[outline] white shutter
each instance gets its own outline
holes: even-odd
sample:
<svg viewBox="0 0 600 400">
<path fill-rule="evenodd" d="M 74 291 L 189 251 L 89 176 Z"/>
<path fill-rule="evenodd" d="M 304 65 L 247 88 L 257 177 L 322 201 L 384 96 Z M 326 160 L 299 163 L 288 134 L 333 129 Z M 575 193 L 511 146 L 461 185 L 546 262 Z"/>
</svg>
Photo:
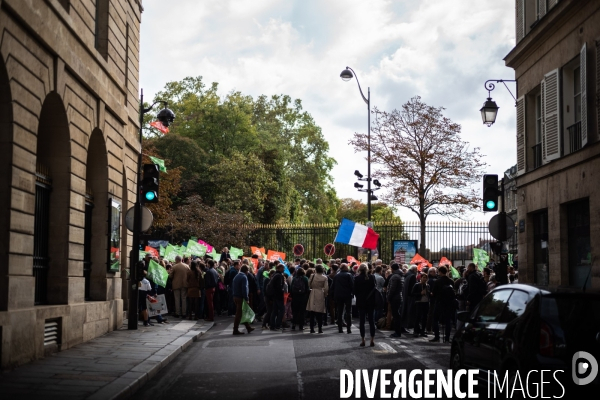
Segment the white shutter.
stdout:
<svg viewBox="0 0 600 400">
<path fill-rule="evenodd" d="M 516 41 L 517 43 L 521 41 L 525 35 L 525 0 L 516 0 Z"/>
<path fill-rule="evenodd" d="M 553 7 L 558 3 L 558 0 L 548 0 L 547 10 L 549 10 Z M 545 0 L 540 0 L 543 1 L 545 4 Z"/>
<path fill-rule="evenodd" d="M 588 141 L 588 135 L 587 102 L 587 71 L 586 42 L 581 49 L 580 54 L 580 71 L 581 93 L 581 145 L 582 147 L 586 145 Z"/>
<path fill-rule="evenodd" d="M 539 3 L 539 19 L 540 19 L 545 15 L 547 11 L 546 6 L 546 1 L 548 0 L 537 0 Z"/>
<path fill-rule="evenodd" d="M 559 70 L 556 69 L 545 75 L 544 81 L 542 87 L 542 113 L 543 117 L 542 124 L 543 148 L 543 155 L 545 163 L 560 157 L 561 153 L 560 134 L 559 105 L 560 101 L 559 96 Z"/>
<path fill-rule="evenodd" d="M 526 156 L 527 150 L 526 146 L 525 115 L 525 97 L 523 96 L 517 99 L 517 115 L 516 119 L 517 125 L 516 131 L 517 137 L 517 175 L 520 175 L 526 172 Z"/>
</svg>

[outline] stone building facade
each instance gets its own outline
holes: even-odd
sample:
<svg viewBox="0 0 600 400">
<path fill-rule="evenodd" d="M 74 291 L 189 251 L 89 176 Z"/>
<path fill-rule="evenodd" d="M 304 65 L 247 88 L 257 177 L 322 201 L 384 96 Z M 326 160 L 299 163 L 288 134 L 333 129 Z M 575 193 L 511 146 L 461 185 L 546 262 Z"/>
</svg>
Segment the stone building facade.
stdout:
<svg viewBox="0 0 600 400">
<path fill-rule="evenodd" d="M 2 368 L 8 368 L 31 361 L 53 351 L 68 348 L 122 326 L 124 284 L 121 271 L 126 265 L 132 238 L 124 226 L 124 213 L 135 201 L 137 155 L 140 151 L 138 118 L 139 38 L 142 7 L 141 0 L 0 0 L 0 358 Z"/>
<path fill-rule="evenodd" d="M 519 281 L 561 290 L 582 289 L 600 291 L 600 147 L 599 133 L 600 55 L 600 1 L 593 0 L 516 0 L 516 45 L 505 58 L 507 66 L 514 69 L 518 86 L 517 113 L 517 183 Z"/>
</svg>

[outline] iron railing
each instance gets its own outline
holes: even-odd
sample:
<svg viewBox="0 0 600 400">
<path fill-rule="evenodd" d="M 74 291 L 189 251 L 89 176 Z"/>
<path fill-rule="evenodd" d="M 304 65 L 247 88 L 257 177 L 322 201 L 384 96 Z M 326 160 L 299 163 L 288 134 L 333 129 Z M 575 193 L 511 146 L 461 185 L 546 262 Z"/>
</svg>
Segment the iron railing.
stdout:
<svg viewBox="0 0 600 400">
<path fill-rule="evenodd" d="M 353 246 L 333 242 L 339 228 L 339 224 L 312 224 L 310 225 L 249 225 L 244 227 L 248 232 L 247 245 L 261 247 L 286 253 L 289 260 L 293 257 L 293 247 L 297 244 L 302 244 L 305 250 L 302 257 L 311 260 L 315 258 L 326 258 L 323 248 L 327 243 L 335 243 L 336 249 L 335 258 L 344 258 L 349 255 L 359 259 L 358 248 Z M 426 252 L 421 255 L 431 261 L 437 261 L 443 256 L 453 260 L 472 260 L 472 248 L 481 248 L 492 254 L 489 243 L 495 241 L 488 231 L 488 222 L 475 222 L 447 221 L 426 223 L 425 233 L 426 243 Z M 420 222 L 380 222 L 375 224 L 374 230 L 380 235 L 379 240 L 378 257 L 387 263 L 393 259 L 392 240 L 418 240 L 420 245 Z M 517 241 L 514 236 L 511 241 Z"/>
<path fill-rule="evenodd" d="M 580 121 L 572 125 L 567 128 L 569 135 L 570 153 L 574 152 L 581 149 L 582 145 L 581 125 L 581 121 Z"/>
</svg>

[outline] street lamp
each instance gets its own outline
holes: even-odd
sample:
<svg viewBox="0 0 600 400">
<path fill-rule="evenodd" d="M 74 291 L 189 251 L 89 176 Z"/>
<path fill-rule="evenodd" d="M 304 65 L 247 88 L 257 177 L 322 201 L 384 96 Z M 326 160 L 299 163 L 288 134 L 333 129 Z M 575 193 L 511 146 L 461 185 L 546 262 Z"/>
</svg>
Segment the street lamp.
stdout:
<svg viewBox="0 0 600 400">
<path fill-rule="evenodd" d="M 485 82 L 484 86 L 488 92 L 488 97 L 483 106 L 480 110 L 483 122 L 485 124 L 489 127 L 494 124 L 496 119 L 497 113 L 499 108 L 496 103 L 492 100 L 490 92 L 496 88 L 493 82 L 499 83 L 503 83 L 506 88 L 514 99 L 516 105 L 516 99 L 508 87 L 505 82 L 516 82 L 516 80 L 500 80 L 492 79 Z"/>
<path fill-rule="evenodd" d="M 134 205 L 134 224 L 131 255 L 130 258 L 130 282 L 131 282 L 129 294 L 128 321 L 128 330 L 137 330 L 138 322 L 138 287 L 137 264 L 139 260 L 139 255 L 140 237 L 142 226 L 140 195 L 141 191 L 141 180 L 140 173 L 142 162 L 143 116 L 152 110 L 155 105 L 159 103 L 164 104 L 164 108 L 157 114 L 157 118 L 166 128 L 173 122 L 175 115 L 171 110 L 167 108 L 167 102 L 161 100 L 157 101 L 147 108 L 144 108 L 143 97 L 143 90 L 142 88 L 140 99 L 139 132 L 140 150 L 138 155 L 137 174 L 137 182 L 136 201 Z"/>
</svg>

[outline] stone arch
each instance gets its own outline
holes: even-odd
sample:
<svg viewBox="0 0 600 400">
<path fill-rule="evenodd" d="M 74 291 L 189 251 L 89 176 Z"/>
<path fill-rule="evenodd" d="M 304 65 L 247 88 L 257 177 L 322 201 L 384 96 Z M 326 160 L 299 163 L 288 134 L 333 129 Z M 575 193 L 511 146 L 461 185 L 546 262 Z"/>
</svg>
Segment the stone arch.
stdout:
<svg viewBox="0 0 600 400">
<path fill-rule="evenodd" d="M 8 258 L 9 246 L 10 213 L 9 213 L 11 202 L 11 172 L 13 137 L 11 95 L 9 80 L 3 57 L 0 57 L 0 171 L 4 171 L 0 176 L 0 311 L 7 310 L 8 304 L 8 268 L 9 262 Z"/>
<path fill-rule="evenodd" d="M 73 206 L 71 199 L 71 145 L 68 118 L 61 97 L 55 92 L 50 92 L 45 98 L 40 114 L 37 136 L 36 159 L 36 203 L 34 229 L 34 275 L 36 279 L 36 304 L 67 304 L 69 295 L 69 260 L 77 257 L 71 246 L 69 234 L 70 211 Z M 44 288 L 46 293 L 42 295 Z"/>
<path fill-rule="evenodd" d="M 108 235 L 108 203 L 109 199 L 108 182 L 108 159 L 105 141 L 102 131 L 98 128 L 94 129 L 90 138 L 87 155 L 86 170 L 86 188 L 93 198 L 93 207 L 91 215 L 91 247 L 90 258 L 91 264 L 89 300 L 107 300 L 107 267 L 109 246 Z"/>
</svg>

